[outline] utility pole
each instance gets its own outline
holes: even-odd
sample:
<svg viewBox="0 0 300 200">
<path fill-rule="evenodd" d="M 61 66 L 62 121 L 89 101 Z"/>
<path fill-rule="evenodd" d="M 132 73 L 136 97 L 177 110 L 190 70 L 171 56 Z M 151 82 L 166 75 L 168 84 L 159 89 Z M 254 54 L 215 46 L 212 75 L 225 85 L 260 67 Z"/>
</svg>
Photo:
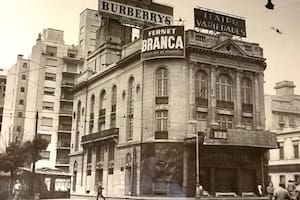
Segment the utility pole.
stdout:
<svg viewBox="0 0 300 200">
<path fill-rule="evenodd" d="M 32 177 L 31 181 L 32 179 L 32 185 L 31 183 L 32 189 L 32 196 L 34 200 L 35 198 L 35 188 L 34 190 L 35 182 L 35 166 L 36 162 L 37 161 L 33 160 L 32 169 Z M 38 116 L 39 118 L 38 114 L 38 110 L 36 113 L 35 129 L 34 140 L 37 136 L 38 124 Z"/>
</svg>

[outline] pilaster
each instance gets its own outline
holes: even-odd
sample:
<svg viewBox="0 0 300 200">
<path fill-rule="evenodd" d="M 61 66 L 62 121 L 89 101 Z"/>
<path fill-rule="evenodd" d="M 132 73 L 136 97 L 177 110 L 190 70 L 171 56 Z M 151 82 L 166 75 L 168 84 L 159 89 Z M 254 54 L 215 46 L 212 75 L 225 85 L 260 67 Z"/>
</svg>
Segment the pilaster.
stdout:
<svg viewBox="0 0 300 200">
<path fill-rule="evenodd" d="M 217 66 L 213 65 L 211 66 L 210 77 L 211 82 L 210 80 L 211 85 L 210 89 L 210 104 L 209 111 L 211 118 L 210 116 L 211 121 L 210 122 L 210 126 L 215 126 L 217 125 L 216 118 L 216 74 Z"/>
</svg>

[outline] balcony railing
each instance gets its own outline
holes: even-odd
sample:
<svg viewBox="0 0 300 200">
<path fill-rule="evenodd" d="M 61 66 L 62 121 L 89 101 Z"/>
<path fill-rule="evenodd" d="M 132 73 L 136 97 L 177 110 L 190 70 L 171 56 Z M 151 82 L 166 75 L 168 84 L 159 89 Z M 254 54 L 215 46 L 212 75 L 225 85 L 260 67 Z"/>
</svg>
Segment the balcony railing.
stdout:
<svg viewBox="0 0 300 200">
<path fill-rule="evenodd" d="M 73 100 L 73 96 L 71 95 L 62 94 L 61 96 L 61 100 L 70 100 L 68 101 Z"/>
<path fill-rule="evenodd" d="M 156 97 L 156 104 L 168 104 L 168 96 L 163 96 L 161 97 Z"/>
<path fill-rule="evenodd" d="M 243 102 L 242 107 L 242 111 L 245 112 L 252 113 L 253 111 L 253 104 L 244 104 Z"/>
<path fill-rule="evenodd" d="M 234 110 L 234 102 L 219 100 L 217 100 L 217 108 L 222 108 L 232 110 Z"/>
<path fill-rule="evenodd" d="M 73 82 L 62 82 L 61 85 L 63 87 L 72 87 L 76 84 Z"/>
<path fill-rule="evenodd" d="M 69 164 L 69 159 L 65 158 L 60 158 L 56 159 L 56 164 Z M 67 154 L 66 157 L 68 156 Z"/>
<path fill-rule="evenodd" d="M 59 112 L 60 115 L 72 115 L 72 110 L 68 109 L 61 109 Z"/>
<path fill-rule="evenodd" d="M 223 133 L 225 134 L 221 136 L 219 132 L 218 135 L 223 137 L 218 138 L 218 139 L 210 137 L 212 136 L 212 130 L 207 131 L 205 134 L 204 144 L 211 145 L 221 145 L 242 146 L 258 147 L 265 148 L 277 148 L 276 137 L 277 136 L 273 133 L 265 131 L 256 131 L 244 130 L 228 129 Z M 221 130 L 216 130 L 219 131 Z"/>
<path fill-rule="evenodd" d="M 196 102 L 195 103 L 197 107 L 207 107 L 208 105 L 208 99 L 206 98 L 198 97 L 197 96 L 195 100 Z"/>
<path fill-rule="evenodd" d="M 119 135 L 119 129 L 117 128 L 113 128 L 109 129 L 101 131 L 95 133 L 82 136 L 82 144 L 95 142 L 107 139 L 112 139 L 110 138 L 118 137 Z"/>
<path fill-rule="evenodd" d="M 58 129 L 60 130 L 58 131 L 69 131 L 67 132 L 71 131 L 72 127 L 71 123 L 70 125 L 62 124 L 60 124 Z"/>
</svg>

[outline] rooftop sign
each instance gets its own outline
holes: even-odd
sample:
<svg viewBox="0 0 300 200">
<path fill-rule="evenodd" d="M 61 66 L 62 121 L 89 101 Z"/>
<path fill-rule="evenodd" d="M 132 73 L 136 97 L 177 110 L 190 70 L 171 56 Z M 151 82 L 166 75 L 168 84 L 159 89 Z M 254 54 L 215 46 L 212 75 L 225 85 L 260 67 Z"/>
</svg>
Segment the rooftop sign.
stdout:
<svg viewBox="0 0 300 200">
<path fill-rule="evenodd" d="M 98 4 L 100 15 L 123 21 L 127 23 L 141 26 L 145 26 L 146 24 L 155 25 L 171 25 L 173 18 L 173 8 L 168 6 L 150 2 L 146 4 L 139 3 L 138 1 L 111 0 L 99 0 L 99 4 Z"/>
<path fill-rule="evenodd" d="M 148 28 L 143 30 L 142 50 L 142 60 L 146 60 L 158 58 L 185 58 L 184 30 L 184 26 L 160 26 L 158 27 L 154 27 Z"/>
<path fill-rule="evenodd" d="M 246 29 L 245 20 L 241 18 L 231 16 L 222 14 L 216 12 L 212 12 L 207 10 L 195 8 L 194 13 L 195 27 L 211 30 L 219 32 L 226 32 L 235 35 L 243 37 L 246 37 Z"/>
</svg>

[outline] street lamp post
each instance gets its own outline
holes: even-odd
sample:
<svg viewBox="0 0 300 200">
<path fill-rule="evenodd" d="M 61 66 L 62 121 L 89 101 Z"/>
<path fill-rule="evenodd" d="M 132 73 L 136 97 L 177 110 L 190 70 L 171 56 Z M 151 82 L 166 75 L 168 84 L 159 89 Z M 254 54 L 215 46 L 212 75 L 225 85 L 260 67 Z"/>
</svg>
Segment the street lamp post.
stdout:
<svg viewBox="0 0 300 200">
<path fill-rule="evenodd" d="M 195 120 L 190 121 L 189 123 L 194 125 L 195 127 L 195 134 L 191 134 L 196 137 L 196 160 L 195 158 L 196 164 L 196 179 L 195 194 L 195 198 L 200 198 L 201 194 L 201 188 L 202 188 L 200 184 L 200 167 L 199 158 L 200 154 L 199 147 L 199 141 L 198 126 L 198 122 Z"/>
</svg>

